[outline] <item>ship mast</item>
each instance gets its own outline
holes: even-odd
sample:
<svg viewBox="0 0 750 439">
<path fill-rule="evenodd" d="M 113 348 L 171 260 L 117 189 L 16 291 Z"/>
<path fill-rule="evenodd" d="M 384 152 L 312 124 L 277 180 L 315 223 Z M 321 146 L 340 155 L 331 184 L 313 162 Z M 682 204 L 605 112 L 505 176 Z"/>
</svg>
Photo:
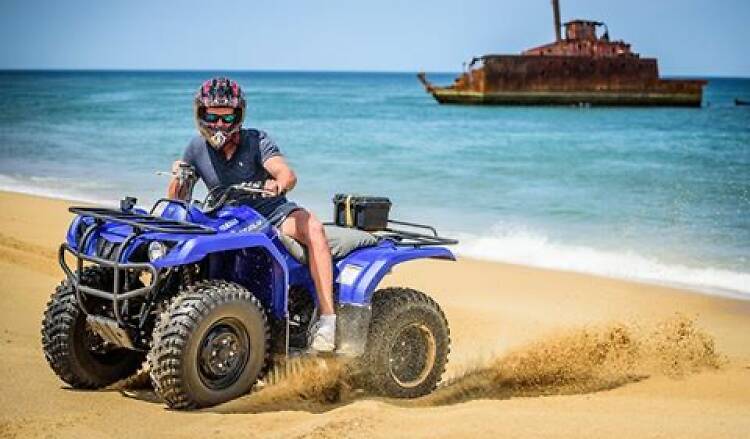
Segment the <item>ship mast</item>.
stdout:
<svg viewBox="0 0 750 439">
<path fill-rule="evenodd" d="M 552 0 L 553 13 L 554 17 L 554 24 L 556 39 L 557 42 L 561 41 L 561 24 L 559 4 L 559 0 Z"/>
</svg>

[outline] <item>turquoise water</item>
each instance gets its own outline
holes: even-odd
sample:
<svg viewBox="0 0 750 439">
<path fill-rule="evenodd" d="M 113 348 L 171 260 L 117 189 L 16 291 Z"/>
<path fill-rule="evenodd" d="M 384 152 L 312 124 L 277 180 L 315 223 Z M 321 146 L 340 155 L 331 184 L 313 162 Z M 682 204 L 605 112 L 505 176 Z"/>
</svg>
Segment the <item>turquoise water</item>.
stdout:
<svg viewBox="0 0 750 439">
<path fill-rule="evenodd" d="M 267 130 L 277 141 L 300 177 L 293 197 L 329 220 L 331 196 L 338 191 L 389 196 L 394 203 L 393 218 L 431 223 L 463 240 L 458 253 L 480 258 L 687 286 L 704 291 L 750 295 L 750 107 L 734 107 L 734 97 L 750 100 L 750 79 L 710 79 L 701 109 L 536 108 L 440 106 L 424 92 L 413 74 L 246 72 L 230 75 L 243 85 L 249 97 L 248 125 Z M 0 113 L 0 188 L 114 204 L 125 193 L 147 202 L 162 195 L 167 182 L 154 171 L 168 169 L 194 133 L 190 96 L 199 83 L 211 74 L 203 72 L 0 72 L 0 97 L 6 109 Z M 450 83 L 453 75 L 431 75 L 436 83 Z"/>
</svg>

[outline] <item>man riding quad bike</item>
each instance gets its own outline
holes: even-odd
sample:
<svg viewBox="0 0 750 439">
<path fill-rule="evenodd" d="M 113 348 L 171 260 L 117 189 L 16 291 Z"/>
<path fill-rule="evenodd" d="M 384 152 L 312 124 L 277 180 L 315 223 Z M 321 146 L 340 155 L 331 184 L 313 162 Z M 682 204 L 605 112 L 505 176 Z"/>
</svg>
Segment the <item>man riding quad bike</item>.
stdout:
<svg viewBox="0 0 750 439">
<path fill-rule="evenodd" d="M 295 203 L 287 200 L 284 195 L 296 186 L 296 176 L 284 159 L 277 145 L 265 132 L 254 129 L 241 129 L 246 111 L 246 101 L 239 84 L 226 78 L 214 78 L 203 83 L 194 97 L 194 119 L 200 135 L 193 138 L 184 153 L 183 160 L 174 163 L 173 169 L 185 163 L 195 168 L 198 177 L 204 181 L 209 190 L 216 191 L 234 184 L 239 184 L 250 181 L 265 181 L 264 188 L 269 196 L 262 198 L 250 197 L 243 204 L 252 208 L 266 218 L 285 235 L 297 240 L 307 247 L 309 254 L 309 266 L 315 285 L 319 305 L 320 317 L 313 335 L 312 348 L 318 351 L 330 351 L 334 350 L 335 316 L 332 297 L 332 273 L 331 256 L 322 225 L 312 214 Z M 186 187 L 177 179 L 173 179 L 168 190 L 168 197 L 185 199 Z"/>
<path fill-rule="evenodd" d="M 222 403 L 248 392 L 275 362 L 301 355 L 330 351 L 359 361 L 362 385 L 378 395 L 415 398 L 433 391 L 439 381 L 447 361 L 450 340 L 447 322 L 438 304 L 422 292 L 406 288 L 376 289 L 382 278 L 398 263 L 420 258 L 455 259 L 451 251 L 439 245 L 456 242 L 439 236 L 432 227 L 387 220 L 388 201 L 352 196 L 336 196 L 336 225 L 322 226 L 313 215 L 283 197 L 297 181 L 273 142 L 259 130 L 240 130 L 245 104 L 238 84 L 221 78 L 203 84 L 196 97 L 196 113 L 201 137 L 192 141 L 181 162 L 174 163 L 168 198 L 158 200 L 149 212 L 135 206 L 135 199 L 125 198 L 118 209 L 71 206 L 74 217 L 58 257 L 66 276 L 47 305 L 42 326 L 42 344 L 47 361 L 58 376 L 74 388 L 98 389 L 146 372 L 158 395 L 172 408 L 198 408 Z M 205 181 L 210 191 L 202 203 L 191 199 L 196 176 Z M 390 224 L 403 226 L 397 231 Z"/>
</svg>

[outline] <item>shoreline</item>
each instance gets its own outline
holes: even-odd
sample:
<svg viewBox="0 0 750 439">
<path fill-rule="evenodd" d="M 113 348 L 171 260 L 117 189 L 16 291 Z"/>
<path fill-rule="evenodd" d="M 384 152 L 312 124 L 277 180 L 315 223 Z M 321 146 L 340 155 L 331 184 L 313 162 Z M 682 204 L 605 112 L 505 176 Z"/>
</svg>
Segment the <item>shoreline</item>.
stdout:
<svg viewBox="0 0 750 439">
<path fill-rule="evenodd" d="M 743 291 L 725 287 L 706 285 L 695 285 L 688 282 L 653 279 L 642 277 L 601 273 L 591 269 L 582 268 L 578 269 L 572 268 L 556 267 L 550 264 L 540 263 L 536 264 L 495 259 L 490 256 L 464 255 L 468 253 L 474 253 L 470 250 L 463 250 L 460 243 L 458 249 L 451 247 L 458 257 L 462 259 L 530 268 L 565 273 L 572 273 L 627 282 L 632 282 L 652 286 L 669 288 L 693 293 L 737 300 L 750 301 L 750 291 Z M 43 189 L 39 190 L 18 188 L 9 188 L 3 185 L 0 189 L 0 196 L 4 196 L 9 194 L 40 198 L 44 200 L 52 200 L 69 203 L 79 203 L 117 207 L 116 201 L 109 203 L 92 198 L 76 198 L 47 192 Z M 658 263 L 656 269 L 665 267 L 677 270 L 692 270 L 725 271 L 712 268 L 691 268 L 680 266 L 673 266 Z M 731 272 L 733 275 L 750 277 L 748 274 Z M 60 230 L 61 241 L 67 228 Z"/>
</svg>

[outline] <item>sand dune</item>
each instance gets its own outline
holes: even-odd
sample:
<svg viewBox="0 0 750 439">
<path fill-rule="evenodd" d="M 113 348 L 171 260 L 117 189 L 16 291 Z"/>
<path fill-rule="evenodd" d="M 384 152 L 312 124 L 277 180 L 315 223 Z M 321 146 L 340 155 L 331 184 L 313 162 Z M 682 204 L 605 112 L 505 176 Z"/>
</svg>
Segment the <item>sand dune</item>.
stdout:
<svg viewBox="0 0 750 439">
<path fill-rule="evenodd" d="M 168 411 L 149 391 L 134 392 L 130 398 L 117 391 L 82 392 L 69 389 L 50 371 L 41 352 L 39 330 L 44 305 L 62 275 L 56 262 L 56 249 L 69 220 L 66 202 L 0 192 L 0 371 L 0 437 L 207 437 L 383 437 L 542 436 L 747 437 L 750 426 L 750 303 L 678 290 L 596 277 L 476 261 L 410 263 L 398 269 L 386 281 L 388 285 L 406 284 L 429 292 L 445 308 L 454 342 L 444 385 L 432 395 L 416 401 L 395 401 L 365 396 L 348 388 L 346 366 L 334 365 L 322 370 L 311 368 L 304 373 L 217 408 L 189 413 Z"/>
</svg>

